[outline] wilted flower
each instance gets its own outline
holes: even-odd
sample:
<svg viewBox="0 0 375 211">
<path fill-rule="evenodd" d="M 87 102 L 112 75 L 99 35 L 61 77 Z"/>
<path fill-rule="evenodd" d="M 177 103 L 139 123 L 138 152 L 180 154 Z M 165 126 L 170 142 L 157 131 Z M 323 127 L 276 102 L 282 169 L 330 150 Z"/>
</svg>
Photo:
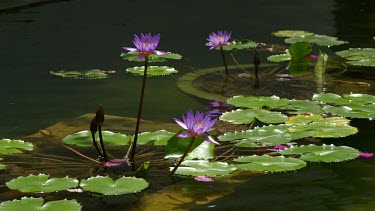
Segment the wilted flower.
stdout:
<svg viewBox="0 0 375 211">
<path fill-rule="evenodd" d="M 127 50 L 131 52 L 137 52 L 141 53 L 138 56 L 138 60 L 140 60 L 146 57 L 151 54 L 162 55 L 168 54 L 171 52 L 167 52 L 157 51 L 156 49 L 158 45 L 160 38 L 160 34 L 153 35 L 150 33 L 144 34 L 140 33 L 142 34 L 140 36 L 134 35 L 134 39 L 133 42 L 136 47 L 136 48 L 127 47 L 123 47 L 124 50 Z"/>
<path fill-rule="evenodd" d="M 211 143 L 219 145 L 219 143 L 217 142 L 211 137 L 204 133 L 206 132 L 216 123 L 217 119 L 211 119 L 211 115 L 203 115 L 205 114 L 198 111 L 197 111 L 195 115 L 193 114 L 192 110 L 188 110 L 186 117 L 184 114 L 182 116 L 183 122 L 176 118 L 173 118 L 176 123 L 178 124 L 187 131 L 185 131 L 177 135 L 177 137 L 181 138 L 200 137 Z"/>
<path fill-rule="evenodd" d="M 368 159 L 372 158 L 374 155 L 373 153 L 364 152 L 360 152 L 360 153 L 359 157 L 363 158 Z"/>
<path fill-rule="evenodd" d="M 226 30 L 222 31 L 218 31 L 217 33 L 212 32 L 207 40 L 210 41 L 205 45 L 211 47 L 210 50 L 212 50 L 212 49 L 224 46 L 228 46 L 234 44 L 234 42 L 228 42 L 231 36 L 231 31 L 227 31 Z"/>
</svg>

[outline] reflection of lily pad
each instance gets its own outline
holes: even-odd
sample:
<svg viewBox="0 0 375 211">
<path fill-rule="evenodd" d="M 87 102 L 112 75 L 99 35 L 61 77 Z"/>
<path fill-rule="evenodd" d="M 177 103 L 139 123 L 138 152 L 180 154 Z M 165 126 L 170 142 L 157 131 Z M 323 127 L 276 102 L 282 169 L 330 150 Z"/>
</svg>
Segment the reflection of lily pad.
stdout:
<svg viewBox="0 0 375 211">
<path fill-rule="evenodd" d="M 54 178 L 48 179 L 49 175 L 40 174 L 38 175 L 30 175 L 26 177 L 21 176 L 6 183 L 7 187 L 11 189 L 15 189 L 20 191 L 23 192 L 54 192 L 62 190 L 64 190 L 78 186 L 78 180 L 76 179 L 66 177 L 62 178 Z"/>
<path fill-rule="evenodd" d="M 227 103 L 233 105 L 237 107 L 252 108 L 263 108 L 261 107 L 276 108 L 288 105 L 287 104 L 287 99 L 284 99 L 276 96 L 272 96 L 268 97 L 262 96 L 258 97 L 254 96 L 234 96 L 234 97 L 227 99 Z"/>
<path fill-rule="evenodd" d="M 301 155 L 300 159 L 307 161 L 316 162 L 340 162 L 357 158 L 359 155 L 359 151 L 356 149 L 350 147 L 344 146 L 325 145 L 319 146 L 311 144 L 311 145 L 294 146 L 290 148 L 281 151 L 278 153 L 285 155 L 294 155 L 299 154 Z"/>
<path fill-rule="evenodd" d="M 306 166 L 306 162 L 302 160 L 295 158 L 287 158 L 283 156 L 274 156 L 264 155 L 260 156 L 255 155 L 251 156 L 245 156 L 234 159 L 235 162 L 246 163 L 244 164 L 238 164 L 236 165 L 239 169 L 244 170 L 258 171 L 277 172 L 289 171 L 296 170 L 302 168 Z"/>
<path fill-rule="evenodd" d="M 174 135 L 176 134 L 165 130 L 158 130 L 160 131 L 152 132 L 146 132 L 138 134 L 138 137 L 137 144 L 143 145 L 141 144 L 146 144 L 151 141 L 156 141 L 153 143 L 157 146 L 163 145 L 167 145 L 168 140 Z"/>
<path fill-rule="evenodd" d="M 30 142 L 25 142 L 22 140 L 17 140 L 3 139 L 1 140 L 0 141 L 0 154 L 9 154 L 18 153 L 22 153 L 21 149 L 30 151 L 33 150 L 33 144 L 29 143 Z"/>
<path fill-rule="evenodd" d="M 142 178 L 128 177 L 122 177 L 115 181 L 111 178 L 110 177 L 96 176 L 97 177 L 92 177 L 87 179 L 83 179 L 80 184 L 80 185 L 85 191 L 89 191 L 103 194 L 104 195 L 118 195 L 135 193 L 145 189 L 149 186 L 148 182 Z"/>
<path fill-rule="evenodd" d="M 271 33 L 275 36 L 280 37 L 286 37 L 303 36 L 311 36 L 315 34 L 307 31 L 297 30 L 282 30 L 280 31 L 275 32 Z"/>
<path fill-rule="evenodd" d="M 81 131 L 67 136 L 62 139 L 62 142 L 68 144 L 72 144 L 83 147 L 89 147 L 93 145 L 92 139 L 91 132 L 86 130 L 85 131 Z M 104 142 L 105 145 L 110 146 L 114 146 L 127 145 L 130 141 L 132 136 L 128 136 L 120 133 L 116 133 L 109 131 L 103 131 L 102 134 Z M 99 140 L 99 136 L 97 132 L 95 135 L 97 141 Z"/>
<path fill-rule="evenodd" d="M 244 49 L 253 48 L 257 46 L 257 43 L 253 41 L 244 39 L 245 40 L 235 41 L 234 40 L 234 44 L 227 46 L 223 46 L 223 50 L 240 50 Z M 216 48 L 219 49 L 221 48 Z"/>
<path fill-rule="evenodd" d="M 103 79 L 108 77 L 108 74 L 98 69 L 91 69 L 87 70 L 66 70 L 54 71 L 50 71 L 50 74 L 53 75 L 65 78 L 80 79 Z"/>
<path fill-rule="evenodd" d="M 55 201 L 50 201 L 44 204 L 44 199 L 42 198 L 31 198 L 23 197 L 19 200 L 5 201 L 0 204 L 0 210 L 12 211 L 29 210 L 35 210 L 46 211 L 50 210 L 57 211 L 63 211 L 67 210 L 72 211 L 77 211 L 81 210 L 82 206 L 75 200 L 67 200 L 67 199 Z"/>
<path fill-rule="evenodd" d="M 334 37 L 323 35 L 314 35 L 312 36 L 306 36 L 304 37 L 300 36 L 296 36 L 289 38 L 284 41 L 287 43 L 294 43 L 301 42 L 314 43 L 320 46 L 331 46 L 343 44 L 348 43 L 345 41 L 341 41 Z"/>
<path fill-rule="evenodd" d="M 221 176 L 229 174 L 237 169 L 234 165 L 223 162 L 212 162 L 204 160 L 185 160 L 177 170 L 175 173 L 177 174 L 195 176 L 208 176 L 210 177 Z M 170 166 L 170 170 L 174 169 Z"/>
<path fill-rule="evenodd" d="M 228 122 L 235 124 L 249 124 L 255 120 L 255 118 L 262 122 L 267 123 L 279 123 L 284 122 L 287 118 L 287 116 L 282 114 L 281 112 L 273 112 L 261 109 L 248 109 L 240 110 L 242 109 L 239 109 L 224 113 L 220 116 L 220 120 Z"/>
<path fill-rule="evenodd" d="M 168 75 L 173 73 L 177 73 L 178 71 L 172 67 L 162 66 L 149 66 L 147 69 L 147 75 L 150 76 L 155 76 Z M 129 68 L 128 67 L 126 71 L 132 73 L 136 75 L 143 75 L 144 73 L 144 66 L 136 66 L 138 67 Z"/>
</svg>

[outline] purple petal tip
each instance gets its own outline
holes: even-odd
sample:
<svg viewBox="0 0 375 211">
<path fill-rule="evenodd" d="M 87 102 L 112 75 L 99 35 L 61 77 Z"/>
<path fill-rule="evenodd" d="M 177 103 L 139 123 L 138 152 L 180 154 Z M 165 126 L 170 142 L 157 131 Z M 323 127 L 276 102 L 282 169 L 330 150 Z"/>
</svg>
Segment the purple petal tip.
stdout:
<svg viewBox="0 0 375 211">
<path fill-rule="evenodd" d="M 196 181 L 203 182 L 214 182 L 214 179 L 210 178 L 212 177 L 202 176 L 198 176 L 194 178 Z"/>
<path fill-rule="evenodd" d="M 360 152 L 359 158 L 360 156 L 360 158 L 369 159 L 371 158 L 375 155 L 372 153 L 364 152 Z"/>
</svg>

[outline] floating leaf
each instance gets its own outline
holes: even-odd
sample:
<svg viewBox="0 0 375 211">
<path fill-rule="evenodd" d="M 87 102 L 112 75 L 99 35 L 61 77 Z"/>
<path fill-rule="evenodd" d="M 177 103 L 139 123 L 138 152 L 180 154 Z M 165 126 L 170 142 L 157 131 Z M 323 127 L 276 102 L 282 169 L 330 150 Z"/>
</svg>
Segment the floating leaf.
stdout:
<svg viewBox="0 0 375 211">
<path fill-rule="evenodd" d="M 330 106 L 328 105 L 323 107 L 323 109 L 326 113 L 330 113 L 333 115 L 348 117 L 355 118 L 375 118 L 375 104 L 368 104 L 370 105 L 360 106 L 353 105 L 351 106 Z"/>
<path fill-rule="evenodd" d="M 279 123 L 284 122 L 287 118 L 287 116 L 279 112 L 273 112 L 261 109 L 262 110 L 252 109 L 248 109 L 240 110 L 242 109 L 238 109 L 232 111 L 223 113 L 220 117 L 220 120 L 228 122 L 235 124 L 249 124 L 255 120 L 255 118 L 262 122 L 267 123 Z"/>
<path fill-rule="evenodd" d="M 90 131 L 84 130 L 86 131 L 81 131 L 67 136 L 62 139 L 62 142 L 68 144 L 72 144 L 83 147 L 90 147 L 93 145 L 91 133 Z M 114 146 L 127 145 L 131 140 L 131 136 L 128 136 L 120 133 L 116 133 L 109 131 L 102 131 L 103 141 L 104 139 L 104 144 L 108 146 Z M 99 140 L 99 136 L 97 132 L 95 135 L 97 141 Z"/>
<path fill-rule="evenodd" d="M 214 158 L 214 144 L 207 142 L 200 138 L 196 138 L 191 148 L 189 153 L 185 159 L 205 159 L 205 160 Z M 188 146 L 190 144 L 191 138 L 178 138 L 177 136 L 178 133 L 171 138 L 169 140 L 167 145 L 165 159 L 172 158 L 177 158 L 182 157 Z"/>
<path fill-rule="evenodd" d="M 275 156 L 263 155 L 261 156 L 255 155 L 251 156 L 245 156 L 234 159 L 235 162 L 246 163 L 244 164 L 238 164 L 236 165 L 238 169 L 244 170 L 257 171 L 264 172 L 262 171 L 273 172 L 279 172 L 296 170 L 304 167 L 307 165 L 305 161 L 295 158 L 287 158 L 283 156 Z"/>
<path fill-rule="evenodd" d="M 138 136 L 137 144 L 144 145 L 142 144 L 146 144 L 151 141 L 156 141 L 153 143 L 157 146 L 163 145 L 167 145 L 169 139 L 175 135 L 176 133 L 169 132 L 165 130 L 158 130 L 160 131 L 152 132 L 148 132 L 140 133 Z"/>
<path fill-rule="evenodd" d="M 375 66 L 375 49 L 373 48 L 349 48 L 351 49 L 347 50 L 336 52 L 336 54 L 349 60 L 349 61 L 346 62 L 349 64 L 359 66 Z"/>
<path fill-rule="evenodd" d="M 290 117 L 289 118 L 287 121 L 284 122 L 287 124 L 302 125 L 308 124 L 312 122 L 321 120 L 322 118 L 321 116 L 317 115 L 299 115 Z"/>
<path fill-rule="evenodd" d="M 50 74 L 53 75 L 65 78 L 80 79 L 101 79 L 108 78 L 108 74 L 105 72 L 98 69 L 90 69 L 88 70 L 66 70 L 54 71 L 50 71 Z"/>
<path fill-rule="evenodd" d="M 323 114 L 323 112 L 321 108 L 316 101 L 302 100 L 289 100 L 287 106 L 282 108 L 284 108 L 289 109 L 294 111 L 290 111 L 287 113 L 295 114 L 306 113 L 319 114 Z"/>
<path fill-rule="evenodd" d="M 282 30 L 280 31 L 275 32 L 271 33 L 275 36 L 280 37 L 286 37 L 303 36 L 311 36 L 315 34 L 307 31 L 297 30 Z"/>
<path fill-rule="evenodd" d="M 290 46 L 288 50 L 292 61 L 298 61 L 302 59 L 302 58 L 306 58 L 308 55 L 312 50 L 312 49 L 309 43 L 305 42 L 297 42 L 299 43 L 294 43 Z"/>
<path fill-rule="evenodd" d="M 50 201 L 46 203 L 43 206 L 44 200 L 43 198 L 31 198 L 23 197 L 19 200 L 5 201 L 0 204 L 0 210 L 9 211 L 31 210 L 46 211 L 63 211 L 67 210 L 72 211 L 78 211 L 82 209 L 82 206 L 75 200 L 67 200 L 67 199 L 55 201 Z"/>
<path fill-rule="evenodd" d="M 240 50 L 244 49 L 253 48 L 257 46 L 257 43 L 253 41 L 244 39 L 239 41 L 234 41 L 234 44 L 227 46 L 223 46 L 223 50 L 228 50 L 226 51 L 233 50 Z M 219 49 L 221 48 L 217 48 L 215 49 Z"/>
<path fill-rule="evenodd" d="M 301 155 L 300 159 L 307 161 L 316 162 L 340 162 L 357 158 L 359 155 L 359 151 L 356 149 L 350 147 L 344 146 L 325 145 L 319 146 L 311 144 L 306 146 L 304 145 L 299 146 L 295 146 L 278 152 L 281 154 L 286 155 L 295 155 L 299 154 Z"/>
<path fill-rule="evenodd" d="M 210 177 L 221 176 L 229 174 L 237 169 L 234 165 L 223 162 L 212 162 L 204 160 L 185 160 L 177 170 L 175 174 L 195 176 L 206 176 Z M 170 166 L 170 170 L 174 169 Z"/>
<path fill-rule="evenodd" d="M 71 188 L 77 187 L 78 185 L 78 180 L 76 179 L 71 178 L 67 177 L 61 178 L 54 178 L 48 179 L 50 175 L 41 174 L 37 175 L 30 175 L 26 177 L 22 176 L 5 183 L 9 189 L 14 189 L 18 190 L 22 192 L 54 192 Z"/>
<path fill-rule="evenodd" d="M 255 96 L 246 96 L 248 97 L 242 96 L 235 96 L 228 99 L 227 98 L 227 103 L 233 105 L 237 107 L 252 108 L 252 109 L 259 108 L 267 107 L 268 108 L 276 108 L 284 106 L 286 106 L 288 103 L 287 99 L 282 98 L 275 96 L 266 97 L 262 96 L 259 97 Z"/>
<path fill-rule="evenodd" d="M 6 168 L 6 165 L 0 164 L 0 170 L 2 170 Z M 0 161 L 4 159 L 2 158 L 0 158 Z"/>
<path fill-rule="evenodd" d="M 7 154 L 18 153 L 22 153 L 22 151 L 20 149 L 29 151 L 33 150 L 33 146 L 32 144 L 28 142 L 24 142 L 23 140 L 17 140 L 5 139 L 1 139 L 0 142 L 0 154 Z"/>
<path fill-rule="evenodd" d="M 343 44 L 348 43 L 345 41 L 341 41 L 334 37 L 323 35 L 318 35 L 314 34 L 316 35 L 301 37 L 303 36 L 296 36 L 289 38 L 284 41 L 287 43 L 294 43 L 301 42 L 314 43 L 320 46 L 326 46 L 330 47 L 331 46 Z"/>
<path fill-rule="evenodd" d="M 171 54 L 161 55 L 150 54 L 148 57 L 148 62 L 163 62 L 167 60 L 165 59 L 181 59 L 182 57 L 181 55 L 173 53 L 169 53 Z M 144 62 L 145 60 L 145 58 L 138 60 L 138 58 L 139 52 L 129 52 L 127 53 L 122 53 L 120 56 L 124 59 L 129 61 Z"/>
<path fill-rule="evenodd" d="M 267 58 L 268 61 L 275 62 L 280 62 L 287 61 L 291 60 L 291 58 L 289 54 L 280 54 L 276 55 L 272 55 Z"/>
<path fill-rule="evenodd" d="M 173 73 L 177 73 L 178 71 L 172 67 L 164 66 L 148 66 L 147 71 L 147 75 L 150 76 L 155 76 L 168 75 Z M 136 66 L 138 67 L 128 68 L 127 67 L 126 71 L 132 73 L 136 75 L 143 75 L 144 73 L 144 66 Z"/>
<path fill-rule="evenodd" d="M 114 195 L 129 194 L 139 192 L 145 189 L 149 186 L 148 182 L 142 178 L 128 177 L 122 177 L 115 181 L 111 178 L 107 176 L 105 177 L 101 176 L 92 177 L 87 179 L 83 179 L 80 184 L 80 188 L 81 187 L 86 191 L 94 192 L 99 193 L 105 195 Z"/>
</svg>

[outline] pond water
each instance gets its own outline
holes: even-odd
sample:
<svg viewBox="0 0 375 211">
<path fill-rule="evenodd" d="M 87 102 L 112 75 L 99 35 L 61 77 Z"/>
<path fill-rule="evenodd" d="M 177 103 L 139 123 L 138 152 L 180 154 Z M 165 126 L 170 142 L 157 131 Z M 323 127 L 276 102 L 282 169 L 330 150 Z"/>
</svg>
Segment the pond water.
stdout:
<svg viewBox="0 0 375 211">
<path fill-rule="evenodd" d="M 241 1 L 229 2 L 220 0 L 198 2 L 161 2 L 112 0 L 111 2 L 96 0 L 71 0 L 0 13 L 0 39 L 1 103 L 2 119 L 0 123 L 0 137 L 22 139 L 40 144 L 36 152 L 8 158 L 14 164 L 0 173 L 0 201 L 19 199 L 23 196 L 40 196 L 47 200 L 76 199 L 82 204 L 84 210 L 129 210 L 133 209 L 156 210 L 184 209 L 199 210 L 208 209 L 231 210 L 245 209 L 266 210 L 304 209 L 311 210 L 368 210 L 374 207 L 375 192 L 375 160 L 355 160 L 350 162 L 329 164 L 313 163 L 300 170 L 288 173 L 260 174 L 242 173 L 230 178 L 217 179 L 214 183 L 200 183 L 189 177 L 176 177 L 174 182 L 167 177 L 167 161 L 163 161 L 162 154 L 146 154 L 141 160 L 151 160 L 154 166 L 145 178 L 151 182 L 150 188 L 138 194 L 106 197 L 96 195 L 61 192 L 50 194 L 24 194 L 6 189 L 5 182 L 18 176 L 40 172 L 57 176 L 69 176 L 81 178 L 93 175 L 93 164 L 79 157 L 70 160 L 74 154 L 67 156 L 68 151 L 59 144 L 58 138 L 29 136 L 61 121 L 74 122 L 74 118 L 89 113 L 94 113 L 98 105 L 102 104 L 107 115 L 136 117 L 142 79 L 125 72 L 126 68 L 138 65 L 121 59 L 122 46 L 132 46 L 133 35 L 145 32 L 161 33 L 160 50 L 171 51 L 183 55 L 183 60 L 164 63 L 179 70 L 179 74 L 149 78 L 147 86 L 142 118 L 155 122 L 172 123 L 172 117 L 178 117 L 188 109 L 204 110 L 208 103 L 208 99 L 180 90 L 175 82 L 183 75 L 199 69 L 221 66 L 222 62 L 217 51 L 209 51 L 205 45 L 208 34 L 219 29 L 231 29 L 233 38 L 246 38 L 259 42 L 284 46 L 283 39 L 270 35 L 275 31 L 287 29 L 299 29 L 337 37 L 350 43 L 324 50 L 334 58 L 333 52 L 351 47 L 375 47 L 374 33 L 375 5 L 372 1 L 297 1 L 286 1 L 272 0 L 264 2 Z M 375 94 L 374 83 L 375 77 L 374 68 L 351 68 L 340 74 L 332 67 L 326 91 L 340 94 L 354 92 Z M 260 82 L 259 92 L 254 92 L 252 83 L 242 94 L 276 95 L 299 99 L 310 99 L 317 90 L 315 82 L 308 78 L 301 79 L 296 86 L 265 76 Z M 351 125 L 359 129 L 360 133 L 344 138 L 323 140 L 326 144 L 345 145 L 364 151 L 374 152 L 375 122 L 365 119 L 353 119 Z M 51 76 L 48 71 L 83 69 L 117 70 L 110 78 L 102 80 L 71 80 Z M 265 59 L 271 53 L 261 51 L 261 72 L 268 70 L 270 65 L 284 71 L 286 64 L 271 64 Z M 236 53 L 236 59 L 242 64 L 252 63 L 253 51 L 245 51 Z M 46 154 L 62 156 L 47 158 L 65 161 L 57 164 L 40 166 Z M 90 157 L 95 157 L 95 150 L 91 149 L 79 149 Z M 147 148 L 145 152 L 163 152 L 163 147 Z M 115 156 L 123 156 L 125 150 L 111 150 Z M 64 134 L 64 128 L 56 127 L 56 133 Z M 76 132 L 85 128 L 85 123 L 77 126 Z M 178 130 L 168 125 L 173 131 Z M 114 175 L 120 172 L 109 172 Z"/>
</svg>

